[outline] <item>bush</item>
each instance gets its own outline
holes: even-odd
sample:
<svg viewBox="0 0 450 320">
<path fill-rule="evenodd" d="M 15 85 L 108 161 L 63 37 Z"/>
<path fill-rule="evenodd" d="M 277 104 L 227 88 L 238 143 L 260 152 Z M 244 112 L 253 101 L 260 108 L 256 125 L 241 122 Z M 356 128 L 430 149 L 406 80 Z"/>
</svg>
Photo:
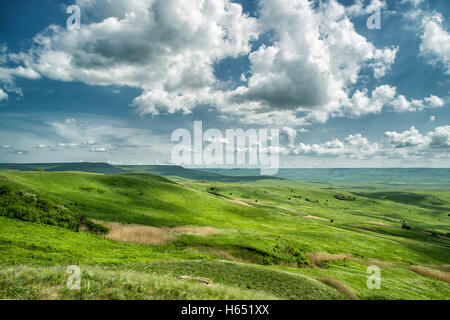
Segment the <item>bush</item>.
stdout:
<svg viewBox="0 0 450 320">
<path fill-rule="evenodd" d="M 11 190 L 10 189 L 7 185 L 1 185 L 0 188 L 0 195 L 6 195 L 10 194 Z"/>
<path fill-rule="evenodd" d="M 86 226 L 89 230 L 89 231 L 101 234 L 106 234 L 109 232 L 109 228 L 106 227 L 102 225 L 89 220 L 85 220 L 87 221 L 83 221 L 84 226 Z"/>
<path fill-rule="evenodd" d="M 411 228 L 404 220 L 402 223 L 402 229 L 409 230 L 411 230 Z"/>
<path fill-rule="evenodd" d="M 346 201 L 354 201 L 357 199 L 353 196 L 341 194 L 339 194 L 335 196 L 336 199 Z"/>
<path fill-rule="evenodd" d="M 37 196 L 34 194 L 26 192 L 27 191 L 20 190 L 19 192 L 20 196 L 26 200 L 28 202 L 36 202 L 37 200 Z"/>
<path fill-rule="evenodd" d="M 285 247 L 283 251 L 288 254 L 292 256 L 295 261 L 296 265 L 300 267 L 300 266 L 311 265 L 311 263 L 306 254 L 302 251 L 289 245 Z"/>
</svg>

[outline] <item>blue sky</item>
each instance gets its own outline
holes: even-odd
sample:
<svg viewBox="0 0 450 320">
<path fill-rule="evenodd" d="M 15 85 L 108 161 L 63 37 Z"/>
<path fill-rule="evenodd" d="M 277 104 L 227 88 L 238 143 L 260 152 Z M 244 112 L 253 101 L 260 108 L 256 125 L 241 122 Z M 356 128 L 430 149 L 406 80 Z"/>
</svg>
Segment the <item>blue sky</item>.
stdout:
<svg viewBox="0 0 450 320">
<path fill-rule="evenodd" d="M 51 1 L 0 0 L 0 162 L 106 161 L 128 164 L 170 164 L 171 134 L 177 128 L 191 129 L 195 120 L 202 120 L 204 128 L 281 128 L 281 164 L 287 167 L 448 167 L 450 140 L 449 80 L 450 68 L 449 2 L 445 0 L 354 1 L 262 0 L 245 1 L 213 0 L 198 1 L 120 0 L 111 3 L 105 0 Z M 73 31 L 66 28 L 66 7 L 74 4 L 81 8 L 81 29 Z M 365 22 L 378 9 L 382 28 L 369 30 Z"/>
</svg>

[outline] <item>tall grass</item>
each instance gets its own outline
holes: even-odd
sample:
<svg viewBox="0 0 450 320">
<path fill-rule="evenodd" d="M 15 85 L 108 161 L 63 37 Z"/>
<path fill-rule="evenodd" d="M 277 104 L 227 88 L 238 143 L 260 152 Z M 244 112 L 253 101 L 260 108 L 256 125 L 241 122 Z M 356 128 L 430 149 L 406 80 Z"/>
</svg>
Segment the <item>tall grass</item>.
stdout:
<svg viewBox="0 0 450 320">
<path fill-rule="evenodd" d="M 319 280 L 331 286 L 340 291 L 346 295 L 353 300 L 359 300 L 359 299 L 347 285 L 343 282 L 339 280 L 333 278 L 327 277 L 320 277 Z"/>
<path fill-rule="evenodd" d="M 445 282 L 450 283 L 450 273 L 431 269 L 426 267 L 418 266 L 413 266 L 409 269 L 423 276 L 434 278 Z"/>
<path fill-rule="evenodd" d="M 309 252 L 308 257 L 313 265 L 320 265 L 322 261 L 335 261 L 340 260 L 351 259 L 353 256 L 350 254 L 344 254 L 346 253 L 339 254 L 319 253 L 310 253 Z"/>
<path fill-rule="evenodd" d="M 162 229 L 154 227 L 138 225 L 131 224 L 127 225 L 116 223 L 107 223 L 106 225 L 110 230 L 106 237 L 110 239 L 122 242 L 126 242 L 142 244 L 148 244 L 157 245 L 164 244 L 173 239 L 175 237 Z"/>
<path fill-rule="evenodd" d="M 133 224 L 105 223 L 105 224 L 110 230 L 106 237 L 113 240 L 123 242 L 127 242 L 141 244 L 161 245 L 175 239 L 175 234 L 187 234 L 201 236 L 207 236 L 222 233 L 219 229 L 211 227 L 183 226 L 171 228 L 162 228 L 147 226 Z"/>
</svg>

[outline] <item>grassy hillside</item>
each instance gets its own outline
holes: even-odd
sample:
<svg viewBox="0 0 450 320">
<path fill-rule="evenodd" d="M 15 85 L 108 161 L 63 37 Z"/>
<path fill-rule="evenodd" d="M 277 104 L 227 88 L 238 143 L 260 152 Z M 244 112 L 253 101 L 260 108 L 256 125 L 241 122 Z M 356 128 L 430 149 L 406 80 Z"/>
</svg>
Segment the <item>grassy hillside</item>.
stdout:
<svg viewBox="0 0 450 320">
<path fill-rule="evenodd" d="M 178 180 L 200 180 L 211 181 L 234 182 L 252 182 L 264 180 L 274 180 L 278 181 L 284 179 L 277 177 L 263 176 L 250 174 L 246 175 L 232 176 L 219 174 L 212 172 L 206 172 L 201 170 L 189 169 L 174 165 L 113 165 L 106 163 L 75 162 L 73 163 L 38 163 L 34 164 L 0 163 L 0 169 L 4 169 L 26 171 L 66 172 L 83 172 L 105 174 L 145 173 L 150 174 L 174 178 Z"/>
<path fill-rule="evenodd" d="M 243 297 L 291 299 L 337 299 L 350 298 L 373 299 L 447 299 L 450 288 L 448 281 L 449 250 L 450 192 L 406 192 L 375 190 L 353 192 L 305 187 L 294 182 L 270 180 L 244 184 L 224 182 L 182 181 L 178 183 L 159 176 L 141 173 L 110 175 L 74 172 L 30 172 L 3 170 L 0 174 L 0 185 L 15 192 L 24 192 L 43 198 L 57 208 L 61 205 L 70 212 L 82 214 L 88 219 L 109 226 L 116 226 L 118 233 L 103 235 L 81 230 L 77 232 L 63 225 L 50 225 L 45 221 L 21 221 L 9 218 L 6 212 L 0 219 L 0 298 L 42 298 L 56 286 L 59 298 L 75 298 L 74 293 L 64 289 L 64 266 L 77 263 L 87 270 L 88 277 L 82 281 L 92 281 L 83 298 L 236 298 Z M 367 265 L 381 265 L 383 284 L 381 290 L 367 290 Z M 138 236 L 125 238 L 123 233 L 137 230 L 153 240 L 140 245 Z M 139 290 L 137 278 L 150 286 L 171 288 L 166 295 L 160 290 Z M 195 280 L 179 280 L 178 276 L 206 277 L 214 283 L 207 287 Z M 8 275 L 16 271 L 27 276 L 24 282 L 20 276 L 8 281 Z M 432 277 L 419 274 L 415 266 L 427 268 Z M 42 270 L 48 270 L 49 283 L 39 275 Z M 115 295 L 108 295 L 108 288 L 129 288 L 114 291 Z M 115 278 L 106 284 L 102 282 L 109 273 Z M 408 225 L 410 229 L 403 229 L 402 224 Z M 134 283 L 127 287 L 126 280 Z"/>
</svg>

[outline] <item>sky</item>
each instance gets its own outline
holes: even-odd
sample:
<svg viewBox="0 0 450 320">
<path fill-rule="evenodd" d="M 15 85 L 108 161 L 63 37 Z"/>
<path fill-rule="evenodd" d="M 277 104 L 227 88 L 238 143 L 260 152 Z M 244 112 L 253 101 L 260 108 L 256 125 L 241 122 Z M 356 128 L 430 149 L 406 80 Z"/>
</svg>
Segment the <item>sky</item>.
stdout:
<svg viewBox="0 0 450 320">
<path fill-rule="evenodd" d="M 171 164 L 172 132 L 180 128 L 192 130 L 195 121 L 202 121 L 204 129 L 280 129 L 280 166 L 286 167 L 449 167 L 450 143 L 450 35 L 449 20 L 450 2 L 446 0 L 315 0 L 99 0 L 55 1 L 0 0 L 0 162 L 67 162 L 90 161 L 120 164 Z M 69 28 L 67 7 L 78 4 L 80 10 L 80 28 Z"/>
</svg>

